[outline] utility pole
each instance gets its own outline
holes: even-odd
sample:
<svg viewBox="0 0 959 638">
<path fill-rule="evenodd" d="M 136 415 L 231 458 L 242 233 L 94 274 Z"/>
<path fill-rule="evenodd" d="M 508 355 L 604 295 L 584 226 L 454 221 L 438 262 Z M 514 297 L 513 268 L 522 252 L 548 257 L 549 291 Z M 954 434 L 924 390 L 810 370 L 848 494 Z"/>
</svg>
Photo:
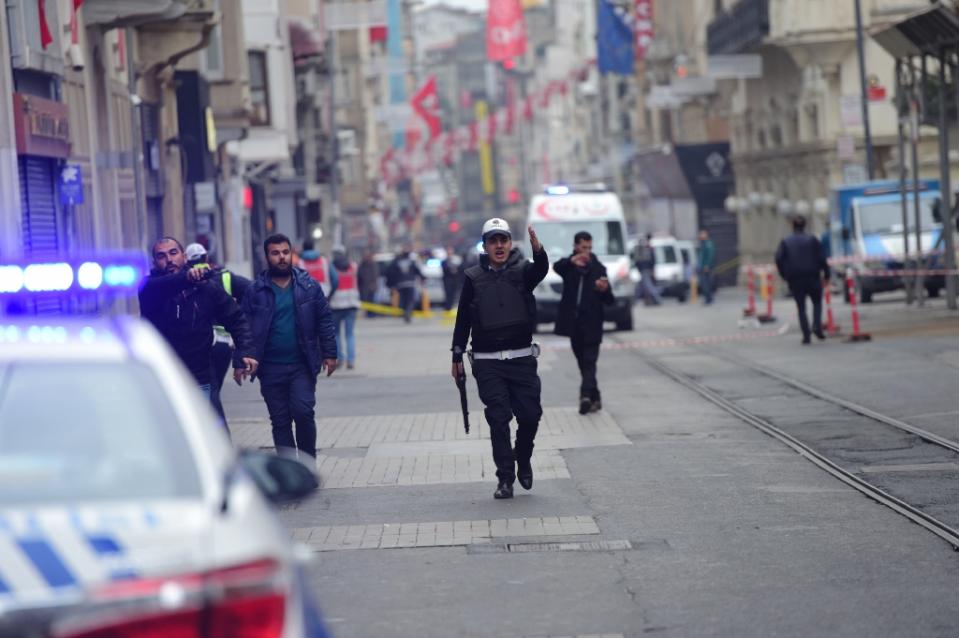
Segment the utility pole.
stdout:
<svg viewBox="0 0 959 638">
<path fill-rule="evenodd" d="M 341 210 L 339 196 L 339 145 L 336 94 L 337 76 L 340 72 L 337 29 L 331 28 L 328 40 L 331 51 L 328 57 L 329 63 L 330 87 L 329 91 L 330 99 L 330 128 L 331 132 L 330 149 L 330 172 L 329 187 L 332 212 L 332 246 L 342 245 L 343 239 L 342 235 Z"/>
<path fill-rule="evenodd" d="M 862 115 L 864 131 L 866 158 L 866 167 L 869 180 L 875 179 L 874 165 L 874 158 L 869 115 L 869 108 L 865 62 L 863 27 L 861 13 L 861 0 L 855 0 L 856 36 L 860 81 Z"/>
</svg>

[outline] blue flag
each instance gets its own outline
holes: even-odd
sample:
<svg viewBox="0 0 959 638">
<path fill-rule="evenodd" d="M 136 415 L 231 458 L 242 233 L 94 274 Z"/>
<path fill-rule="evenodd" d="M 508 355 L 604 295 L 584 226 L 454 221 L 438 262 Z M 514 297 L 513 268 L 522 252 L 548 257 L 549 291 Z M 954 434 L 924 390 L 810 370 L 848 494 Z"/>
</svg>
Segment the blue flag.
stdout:
<svg viewBox="0 0 959 638">
<path fill-rule="evenodd" d="M 633 33 L 628 21 L 628 15 L 625 9 L 618 7 L 609 0 L 597 0 L 597 34 L 598 66 L 600 73 L 613 73 L 631 76 L 634 72 L 634 61 L 635 57 Z"/>
</svg>

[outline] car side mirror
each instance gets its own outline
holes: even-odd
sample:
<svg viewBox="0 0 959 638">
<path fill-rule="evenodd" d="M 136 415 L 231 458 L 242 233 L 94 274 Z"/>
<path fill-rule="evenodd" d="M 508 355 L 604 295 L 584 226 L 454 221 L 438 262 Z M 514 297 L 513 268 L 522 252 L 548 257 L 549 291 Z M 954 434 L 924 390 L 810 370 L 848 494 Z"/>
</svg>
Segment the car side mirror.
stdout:
<svg viewBox="0 0 959 638">
<path fill-rule="evenodd" d="M 258 451 L 245 450 L 240 453 L 239 463 L 249 474 L 267 499 L 274 503 L 282 503 L 300 499 L 314 491 L 319 485 L 318 479 L 314 471 L 296 459 L 279 456 Z"/>
</svg>

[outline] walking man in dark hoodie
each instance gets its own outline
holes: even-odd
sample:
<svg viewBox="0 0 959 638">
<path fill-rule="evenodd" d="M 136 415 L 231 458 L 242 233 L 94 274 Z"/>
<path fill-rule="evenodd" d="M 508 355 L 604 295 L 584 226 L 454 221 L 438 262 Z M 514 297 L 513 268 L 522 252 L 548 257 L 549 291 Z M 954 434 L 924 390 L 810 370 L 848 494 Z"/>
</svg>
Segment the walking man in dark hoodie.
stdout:
<svg viewBox="0 0 959 638">
<path fill-rule="evenodd" d="M 188 267 L 182 244 L 174 238 L 164 237 L 154 243 L 152 250 L 153 270 L 138 292 L 142 316 L 155 326 L 160 333 L 170 344 L 191 373 L 200 389 L 209 400 L 211 396 L 211 354 L 214 343 L 214 325 L 222 325 L 232 338 L 235 346 L 233 354 L 234 379 L 240 384 L 242 378 L 256 373 L 259 359 L 254 355 L 249 324 L 236 301 L 220 286 L 208 280 L 215 271 Z"/>
<path fill-rule="evenodd" d="M 830 270 L 822 245 L 816 237 L 805 232 L 806 222 L 804 216 L 796 216 L 793 220 L 793 233 L 781 241 L 777 250 L 775 260 L 780 275 L 787 281 L 792 295 L 797 305 L 798 318 L 803 335 L 802 345 L 809 345 L 812 333 L 821 340 L 826 338 L 821 325 L 822 309 L 823 281 L 829 282 Z M 806 296 L 812 300 L 813 310 L 813 322 L 811 331 L 806 312 Z"/>
<path fill-rule="evenodd" d="M 264 247 L 268 268 L 257 277 L 243 299 L 243 309 L 250 321 L 254 349 L 261 364 L 259 369 L 260 391 L 266 403 L 272 426 L 272 435 L 277 453 L 295 457 L 315 467 L 316 447 L 315 402 L 315 385 L 318 374 L 325 367 L 329 377 L 337 367 L 335 333 L 329 304 L 318 283 L 307 272 L 293 266 L 293 252 L 289 237 L 276 233 L 265 240 Z"/>
<path fill-rule="evenodd" d="M 517 477 L 525 489 L 531 489 L 533 481 L 531 458 L 542 409 L 540 401 L 541 383 L 537 371 L 538 347 L 531 341 L 536 318 L 536 304 L 532 292 L 548 273 L 548 258 L 531 225 L 528 230 L 534 260 L 530 263 L 512 243 L 510 229 L 504 219 L 492 218 L 484 224 L 482 237 L 486 254 L 480 256 L 480 264 L 468 268 L 460 296 L 452 344 L 452 375 L 455 380 L 464 372 L 463 355 L 466 351 L 467 339 L 472 335 L 471 365 L 490 428 L 493 454 L 498 482 L 493 498 L 504 499 L 513 498 L 513 483 Z M 511 442 L 510 423 L 515 415 L 517 422 L 515 453 Z"/>
<path fill-rule="evenodd" d="M 601 399 L 596 376 L 597 361 L 603 334 L 604 306 L 614 304 L 615 299 L 610 288 L 605 267 L 592 252 L 592 237 L 587 231 L 579 231 L 574 237 L 574 251 L 572 255 L 555 263 L 552 268 L 563 280 L 563 290 L 554 331 L 558 335 L 570 337 L 572 349 L 580 369 L 582 380 L 580 388 L 579 414 L 601 410 Z"/>
</svg>

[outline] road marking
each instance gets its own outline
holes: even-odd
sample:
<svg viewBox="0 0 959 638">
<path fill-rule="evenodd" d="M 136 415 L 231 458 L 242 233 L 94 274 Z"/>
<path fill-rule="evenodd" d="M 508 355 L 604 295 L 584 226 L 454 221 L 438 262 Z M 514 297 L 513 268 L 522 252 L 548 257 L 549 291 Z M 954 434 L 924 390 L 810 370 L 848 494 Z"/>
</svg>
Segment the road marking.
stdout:
<svg viewBox="0 0 959 638">
<path fill-rule="evenodd" d="M 317 552 L 357 549 L 393 549 L 397 548 L 461 546 L 488 543 L 497 538 L 593 535 L 601 533 L 592 516 L 569 516 L 502 519 L 360 525 L 321 526 L 292 529 L 292 538 Z"/>
</svg>

